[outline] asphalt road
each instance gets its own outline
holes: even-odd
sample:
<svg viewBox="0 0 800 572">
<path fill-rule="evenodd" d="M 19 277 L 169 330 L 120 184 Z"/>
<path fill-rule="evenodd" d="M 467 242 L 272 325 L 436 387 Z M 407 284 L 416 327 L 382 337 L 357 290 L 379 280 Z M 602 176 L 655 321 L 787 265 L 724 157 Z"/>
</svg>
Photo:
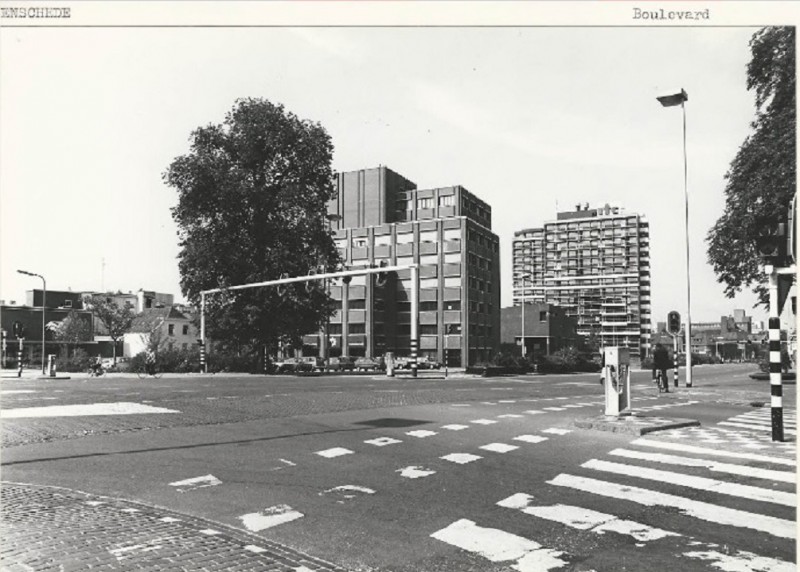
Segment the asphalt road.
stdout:
<svg viewBox="0 0 800 572">
<path fill-rule="evenodd" d="M 305 377 L 225 376 L 48 380 L 2 380 L 2 481 L 52 486 L 132 501 L 241 530 L 352 570 L 410 571 L 417 570 L 663 570 L 679 564 L 684 570 L 795 570 L 794 485 L 785 476 L 794 472 L 795 385 L 784 386 L 788 444 L 771 443 L 767 409 L 752 406 L 769 402 L 769 384 L 748 379 L 753 366 L 726 365 L 696 367 L 694 388 L 659 397 L 646 371 L 633 373 L 634 409 L 645 415 L 698 420 L 700 429 L 671 431 L 639 440 L 633 435 L 575 429 L 573 420 L 601 414 L 603 394 L 596 375 L 416 379 L 375 376 Z"/>
</svg>

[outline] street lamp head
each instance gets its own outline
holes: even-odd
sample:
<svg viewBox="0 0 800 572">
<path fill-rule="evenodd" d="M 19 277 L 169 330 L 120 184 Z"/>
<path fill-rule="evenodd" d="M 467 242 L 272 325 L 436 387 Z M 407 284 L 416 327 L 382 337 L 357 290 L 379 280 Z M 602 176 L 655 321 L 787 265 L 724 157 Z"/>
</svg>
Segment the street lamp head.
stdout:
<svg viewBox="0 0 800 572">
<path fill-rule="evenodd" d="M 33 276 L 37 276 L 36 274 L 23 270 L 19 270 L 18 268 L 17 272 L 24 275 Z"/>
<path fill-rule="evenodd" d="M 684 89 L 681 89 L 679 93 L 662 96 L 659 96 L 656 98 L 663 107 L 669 107 L 681 105 L 686 101 L 688 101 L 688 95 Z"/>
</svg>

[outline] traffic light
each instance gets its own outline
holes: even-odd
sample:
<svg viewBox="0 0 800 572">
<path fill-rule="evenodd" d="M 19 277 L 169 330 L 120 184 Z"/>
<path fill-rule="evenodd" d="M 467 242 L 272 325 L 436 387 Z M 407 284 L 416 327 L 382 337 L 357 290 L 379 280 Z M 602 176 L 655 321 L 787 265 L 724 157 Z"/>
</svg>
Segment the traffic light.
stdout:
<svg viewBox="0 0 800 572">
<path fill-rule="evenodd" d="M 670 334 L 674 335 L 678 335 L 681 330 L 681 319 L 680 314 L 676 311 L 671 311 L 668 313 L 667 326 L 667 330 Z"/>
<path fill-rule="evenodd" d="M 24 325 L 19 321 L 15 321 L 13 325 L 13 332 L 15 337 L 19 339 L 24 337 Z"/>
<path fill-rule="evenodd" d="M 376 274 L 375 283 L 375 287 L 381 287 L 385 286 L 388 280 L 388 272 L 380 272 Z M 386 267 L 387 265 L 386 260 L 381 260 L 379 267 Z"/>
<path fill-rule="evenodd" d="M 757 225 L 757 233 L 755 241 L 757 253 L 762 259 L 765 264 L 771 265 L 779 267 L 785 265 L 787 256 L 787 242 L 786 223 L 772 219 L 762 219 Z"/>
</svg>

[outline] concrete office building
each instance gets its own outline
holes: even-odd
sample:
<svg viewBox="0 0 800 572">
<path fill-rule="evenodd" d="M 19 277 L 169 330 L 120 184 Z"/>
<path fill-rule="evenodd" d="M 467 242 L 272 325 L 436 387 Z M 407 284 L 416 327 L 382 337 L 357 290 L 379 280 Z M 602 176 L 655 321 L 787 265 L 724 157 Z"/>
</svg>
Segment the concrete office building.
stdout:
<svg viewBox="0 0 800 572">
<path fill-rule="evenodd" d="M 374 277 L 356 276 L 347 284 L 333 280 L 330 286 L 332 296 L 341 306 L 330 321 L 327 336 L 305 336 L 303 353 L 307 355 L 325 355 L 327 341 L 330 355 L 378 357 L 390 351 L 401 356 L 410 355 L 411 289 L 417 287 L 419 294 L 419 354 L 444 363 L 446 347 L 450 365 L 463 367 L 486 360 L 500 347 L 500 295 L 499 240 L 491 230 L 491 208 L 462 186 L 419 190 L 414 183 L 385 167 L 341 173 L 336 177 L 337 199 L 331 202 L 328 209 L 335 240 L 347 268 L 366 267 L 384 262 L 388 265 L 419 264 L 419 284 L 412 284 L 410 270 L 402 270 L 379 287 Z"/>
<path fill-rule="evenodd" d="M 633 357 L 645 357 L 650 350 L 651 309 L 650 300 L 649 225 L 642 216 L 609 206 L 590 210 L 588 205 L 577 205 L 575 211 L 559 212 L 555 221 L 546 222 L 543 227 L 526 229 L 515 233 L 513 245 L 514 303 L 547 302 L 564 308 L 567 314 L 577 320 L 579 336 L 598 336 L 601 346 L 628 346 Z"/>
</svg>

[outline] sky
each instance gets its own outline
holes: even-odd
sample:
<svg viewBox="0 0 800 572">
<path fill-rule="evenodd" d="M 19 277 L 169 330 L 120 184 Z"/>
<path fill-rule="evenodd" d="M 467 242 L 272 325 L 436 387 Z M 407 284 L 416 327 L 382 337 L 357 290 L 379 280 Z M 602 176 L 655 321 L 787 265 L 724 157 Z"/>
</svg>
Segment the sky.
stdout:
<svg viewBox="0 0 800 572">
<path fill-rule="evenodd" d="M 493 229 L 501 238 L 502 306 L 511 304 L 511 245 L 514 231 L 539 225 L 581 202 L 597 208 L 608 203 L 646 216 L 651 225 L 652 321 L 665 321 L 667 312 L 686 308 L 682 121 L 680 108 L 661 108 L 655 96 L 686 89 L 687 103 L 692 321 L 714 321 L 740 307 L 764 320 L 749 291 L 728 300 L 707 261 L 705 235 L 723 211 L 726 170 L 749 131 L 755 110 L 753 94 L 745 90 L 749 40 L 757 28 L 469 27 L 313 28 L 4 28 L 0 45 L 0 300 L 23 302 L 25 290 L 40 286 L 40 280 L 16 274 L 16 268 L 44 274 L 49 289 L 136 291 L 141 288 L 174 293 L 180 301 L 177 236 L 170 212 L 176 193 L 162 182 L 162 174 L 174 158 L 188 151 L 188 135 L 199 126 L 221 123 L 238 97 L 261 97 L 282 105 L 300 117 L 320 122 L 330 134 L 335 148 L 333 167 L 337 172 L 385 165 L 425 188 L 460 184 L 492 205 Z"/>
</svg>

